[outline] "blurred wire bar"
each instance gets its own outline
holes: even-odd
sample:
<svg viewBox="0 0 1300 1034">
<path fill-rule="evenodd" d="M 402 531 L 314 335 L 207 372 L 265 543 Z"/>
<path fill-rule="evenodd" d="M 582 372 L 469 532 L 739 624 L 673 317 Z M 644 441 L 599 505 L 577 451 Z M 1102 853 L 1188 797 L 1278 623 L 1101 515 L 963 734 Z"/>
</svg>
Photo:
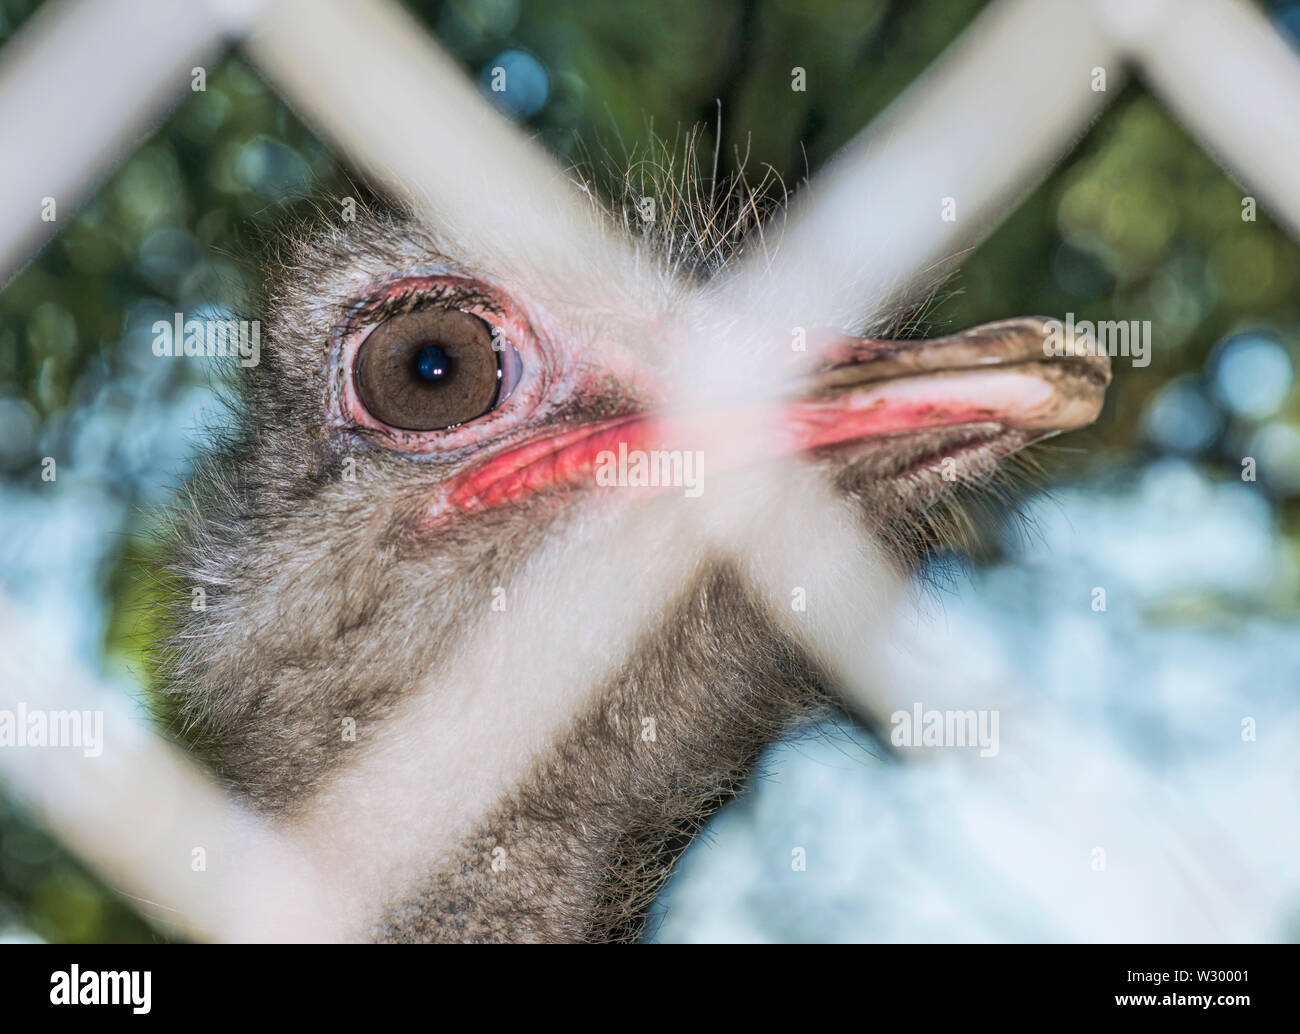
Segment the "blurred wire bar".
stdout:
<svg viewBox="0 0 1300 1034">
<path fill-rule="evenodd" d="M 1163 1 L 1101 0 L 1098 4 L 1152 91 L 1157 94 L 1225 169 L 1233 173 L 1248 190 L 1258 191 L 1267 205 L 1297 238 L 1300 233 L 1300 55 L 1256 7 L 1238 0 L 1198 0 L 1194 3 Z"/>
<path fill-rule="evenodd" d="M 55 726 L 66 728 L 71 716 L 102 715 L 102 740 L 83 749 L 81 744 L 10 744 L 0 751 L 0 772 L 9 790 L 157 926 L 191 938 L 228 941 L 333 940 L 340 935 L 333 925 L 341 910 L 324 906 L 327 898 L 306 856 L 230 800 L 195 764 L 153 732 L 146 716 L 134 711 L 118 692 L 98 687 L 91 676 L 36 646 L 41 638 L 16 606 L 0 597 L 0 707 L 14 723 L 37 712 L 51 739 Z"/>
<path fill-rule="evenodd" d="M 394 197 L 412 204 L 453 241 L 470 263 L 534 283 L 579 253 L 609 276 L 634 272 L 623 241 L 601 224 L 600 209 L 582 194 L 560 166 L 482 98 L 472 83 L 420 24 L 390 0 L 282 0 L 269 6 L 245 42 L 245 52 L 302 116 Z"/>
<path fill-rule="evenodd" d="M 5 283 L 70 219 L 105 177 L 190 89 L 191 68 L 220 56 L 229 38 L 239 35 L 243 21 L 238 4 L 213 2 L 179 4 L 171 0 L 61 0 L 38 12 L 0 54 L 0 136 L 6 158 L 0 168 L 0 283 Z M 57 218 L 46 222 L 42 217 L 44 198 L 54 198 Z"/>
<path fill-rule="evenodd" d="M 779 250 L 751 257 L 736 286 L 741 293 L 753 293 L 752 276 L 766 271 L 762 296 L 795 299 L 805 314 L 796 323 L 815 318 L 839 327 L 872 312 L 911 288 L 916 278 L 937 264 L 947 264 L 996 226 L 1071 147 L 1122 86 L 1122 58 L 1091 4 L 1074 0 L 1002 0 L 989 6 L 923 77 L 914 84 L 797 197 Z M 1093 89 L 1093 68 L 1106 69 L 1105 90 Z"/>
</svg>

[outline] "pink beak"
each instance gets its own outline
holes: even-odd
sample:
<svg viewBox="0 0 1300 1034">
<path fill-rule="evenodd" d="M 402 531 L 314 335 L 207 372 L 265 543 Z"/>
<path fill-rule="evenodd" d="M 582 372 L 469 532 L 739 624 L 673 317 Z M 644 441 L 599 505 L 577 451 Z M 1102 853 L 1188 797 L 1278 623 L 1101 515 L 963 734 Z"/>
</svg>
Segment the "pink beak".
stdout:
<svg viewBox="0 0 1300 1034">
<path fill-rule="evenodd" d="M 991 435 L 1006 431 L 1020 432 L 1018 444 L 1087 425 L 1098 417 L 1111 373 L 1105 355 L 1053 356 L 1044 351 L 1048 331 L 1042 318 L 1019 318 L 987 324 L 946 337 L 914 341 L 840 339 L 827 350 L 829 366 L 808 380 L 798 396 L 788 401 L 702 413 L 633 415 L 574 428 L 535 439 L 488 459 L 453 479 L 447 487 L 447 503 L 461 512 L 495 507 L 556 487 L 595 482 L 593 472 L 603 453 L 696 449 L 707 442 L 710 470 L 720 474 L 777 455 L 824 453 L 828 450 L 866 449 L 887 439 L 941 429 L 987 427 Z"/>
</svg>

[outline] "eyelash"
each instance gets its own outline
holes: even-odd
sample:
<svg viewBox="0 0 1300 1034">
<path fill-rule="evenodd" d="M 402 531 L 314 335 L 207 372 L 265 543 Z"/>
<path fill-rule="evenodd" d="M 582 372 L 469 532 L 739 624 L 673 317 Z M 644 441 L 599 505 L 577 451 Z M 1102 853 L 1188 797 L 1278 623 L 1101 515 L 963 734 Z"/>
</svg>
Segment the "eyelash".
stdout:
<svg viewBox="0 0 1300 1034">
<path fill-rule="evenodd" d="M 363 330 L 372 330 L 380 324 L 395 316 L 434 308 L 445 309 L 458 309 L 477 316 L 486 313 L 500 320 L 502 314 L 501 306 L 493 299 L 469 286 L 435 283 L 427 287 L 410 287 L 397 296 L 381 295 L 362 300 L 353 310 L 343 328 L 342 337 L 347 338 Z M 497 323 L 493 320 L 485 320 L 496 329 Z"/>
</svg>

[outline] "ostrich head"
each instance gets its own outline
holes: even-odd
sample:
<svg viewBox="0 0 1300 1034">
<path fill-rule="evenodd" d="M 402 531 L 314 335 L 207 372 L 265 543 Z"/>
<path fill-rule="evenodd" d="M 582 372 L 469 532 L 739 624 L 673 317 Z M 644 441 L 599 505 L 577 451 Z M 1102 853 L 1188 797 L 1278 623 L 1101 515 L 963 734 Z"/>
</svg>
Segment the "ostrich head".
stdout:
<svg viewBox="0 0 1300 1034">
<path fill-rule="evenodd" d="M 680 276 L 679 252 L 634 297 L 615 281 L 593 296 L 600 269 L 524 281 L 505 268 L 481 268 L 449 238 L 409 217 L 370 216 L 318 234 L 287 256 L 267 314 L 261 365 L 241 375 L 236 424 L 199 464 L 179 512 L 175 571 L 184 587 L 167 653 L 169 684 L 188 734 L 203 737 L 232 787 L 302 843 L 338 893 L 341 936 L 405 940 L 634 939 L 673 861 L 712 812 L 741 786 L 763 747 L 826 700 L 827 672 L 776 620 L 734 555 L 698 548 L 665 530 L 669 517 L 706 501 L 689 497 L 707 472 L 710 496 L 766 463 L 813 471 L 876 540 L 895 544 L 911 513 L 1032 441 L 1095 419 L 1109 375 L 1105 358 L 1045 358 L 1041 320 L 1015 319 L 927 342 L 851 338 L 835 327 L 807 329 L 813 363 L 792 369 L 783 397 L 669 397 L 676 343 L 709 339 L 707 285 Z M 691 481 L 677 487 L 614 490 L 597 475 L 619 457 L 666 453 L 689 464 L 698 438 L 707 467 L 678 466 Z M 194 586 L 204 587 L 206 607 L 190 606 Z"/>
</svg>

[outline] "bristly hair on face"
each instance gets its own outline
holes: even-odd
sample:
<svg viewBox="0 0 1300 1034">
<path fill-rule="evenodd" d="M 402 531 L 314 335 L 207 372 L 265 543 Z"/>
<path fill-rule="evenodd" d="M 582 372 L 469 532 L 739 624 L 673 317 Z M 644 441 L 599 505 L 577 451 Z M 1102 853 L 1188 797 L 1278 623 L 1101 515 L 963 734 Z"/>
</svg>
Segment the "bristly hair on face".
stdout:
<svg viewBox="0 0 1300 1034">
<path fill-rule="evenodd" d="M 208 442 L 169 517 L 172 585 L 228 586 L 234 557 L 249 565 L 242 540 L 251 524 L 274 526 L 283 509 L 337 477 L 340 454 L 320 428 L 315 377 L 325 332 L 338 322 L 343 303 L 362 286 L 400 269 L 435 261 L 454 265 L 455 245 L 402 207 L 355 184 L 346 198 L 307 201 L 308 212 L 250 244 L 263 274 L 253 279 L 264 292 L 251 309 L 268 315 L 274 332 L 262 364 L 220 388 L 228 420 L 208 432 Z M 653 136 L 642 152 L 628 154 L 616 178 L 612 158 L 604 176 L 622 190 L 611 200 L 603 200 L 594 185 L 599 177 L 572 170 L 583 192 L 664 280 L 707 281 L 748 250 L 778 248 L 789 191 L 774 169 L 766 166 L 755 181 L 745 173 L 746 157 L 736 155 L 736 171 L 719 179 L 716 154 L 701 156 L 702 132 L 696 127 L 672 144 Z M 904 565 L 917 565 L 937 551 L 969 552 L 987 541 L 985 517 L 1014 515 L 1015 489 L 1034 461 L 1021 457 L 980 472 L 935 505 L 907 511 L 877 530 Z M 228 639 L 232 631 L 218 617 L 193 611 L 187 591 L 173 596 L 167 623 L 178 631 L 155 655 L 169 701 L 168 722 L 187 736 L 222 725 L 220 698 L 184 692 L 214 639 Z M 917 303 L 895 308 L 877 322 L 880 335 L 918 335 L 943 298 L 939 279 L 925 285 Z"/>
<path fill-rule="evenodd" d="M 266 814 L 290 817 L 348 755 L 335 730 L 344 718 L 375 737 L 419 688 L 425 672 L 449 679 L 458 644 L 475 631 L 483 587 L 503 584 L 548 548 L 549 519 L 534 512 L 489 514 L 412 550 L 408 532 L 442 460 L 435 453 L 417 462 L 372 443 L 353 443 L 325 418 L 328 350 L 355 299 L 396 272 L 436 266 L 457 270 L 457 244 L 410 212 L 358 191 L 350 201 L 316 202 L 314 215 L 263 247 L 266 294 L 255 307 L 269 329 L 260 362 L 224 388 L 230 422 L 214 431 L 168 516 L 167 636 L 156 650 L 164 723 L 214 764 L 233 790 Z M 721 802 L 741 788 L 767 743 L 833 706 L 823 669 L 771 619 L 767 602 L 740 579 L 727 557 L 696 564 L 676 594 L 655 603 L 655 625 L 637 633 L 624 663 L 593 681 L 591 703 L 573 717 L 546 754 L 425 877 L 413 899 L 388 888 L 379 936 L 395 939 L 634 939 L 675 858 Z M 778 248 L 786 187 L 770 169 L 752 185 L 741 171 L 721 183 L 696 160 L 700 136 L 693 132 L 676 151 L 659 144 L 627 163 L 615 201 L 601 201 L 591 185 L 583 191 L 624 236 L 647 275 L 662 281 L 667 306 L 681 282 L 706 283 L 748 250 Z M 921 562 L 935 547 L 969 546 L 973 511 L 1002 501 L 1016 476 L 990 464 L 963 492 L 870 529 L 901 565 Z M 922 305 L 887 316 L 880 329 L 918 328 L 937 297 L 932 284 Z M 645 714 L 658 715 L 664 747 L 648 752 L 630 732 Z M 483 853 L 508 840 L 518 867 L 506 878 L 483 866 Z M 619 398 L 582 400 L 592 415 L 618 416 Z M 362 458 L 355 483 L 341 476 L 351 449 Z M 526 874 L 541 871 L 570 877 L 545 887 Z M 192 606 L 195 586 L 206 588 L 206 606 Z M 838 487 L 852 500 L 856 488 L 848 475 Z M 548 626 L 542 645 L 563 642 Z M 466 275 L 496 276 L 499 271 L 464 269 Z"/>
</svg>

